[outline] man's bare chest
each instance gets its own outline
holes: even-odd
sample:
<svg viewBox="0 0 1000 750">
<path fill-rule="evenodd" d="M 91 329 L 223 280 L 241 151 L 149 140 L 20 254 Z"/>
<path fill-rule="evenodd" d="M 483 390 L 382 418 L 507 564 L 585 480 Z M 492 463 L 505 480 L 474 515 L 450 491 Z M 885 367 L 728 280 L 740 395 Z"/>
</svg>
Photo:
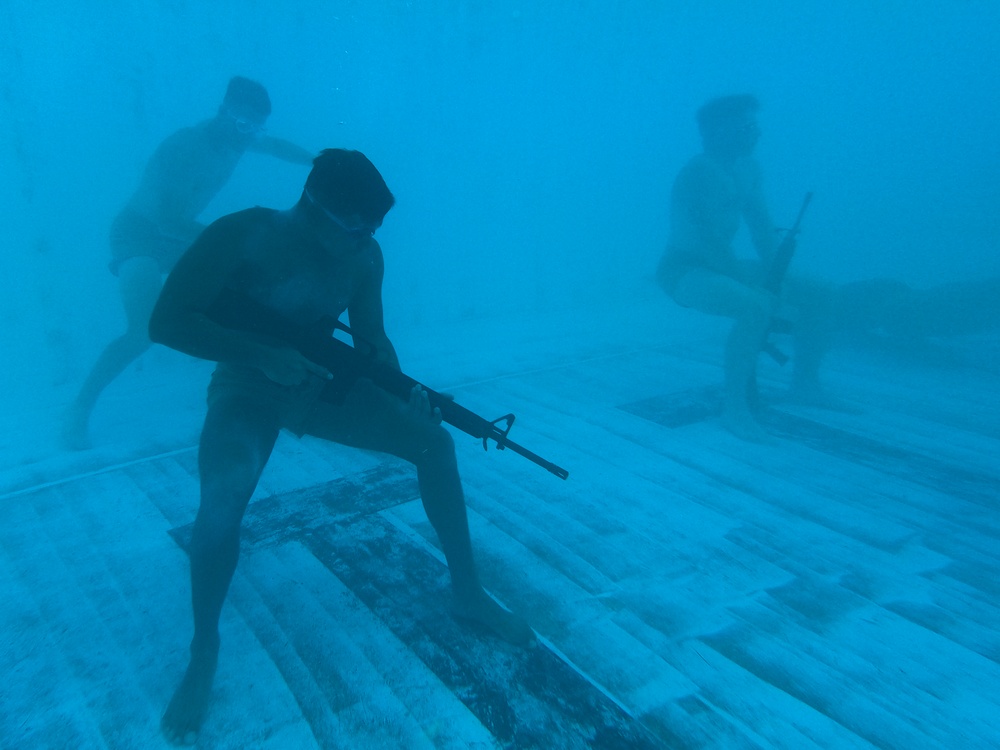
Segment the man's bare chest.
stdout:
<svg viewBox="0 0 1000 750">
<path fill-rule="evenodd" d="M 304 325 L 308 325 L 323 317 L 339 317 L 349 305 L 356 292 L 371 271 L 371 262 L 361 254 L 353 256 L 333 256 L 318 245 L 301 246 L 293 242 L 278 242 L 251 257 L 238 274 L 236 285 L 263 304 Z"/>
</svg>

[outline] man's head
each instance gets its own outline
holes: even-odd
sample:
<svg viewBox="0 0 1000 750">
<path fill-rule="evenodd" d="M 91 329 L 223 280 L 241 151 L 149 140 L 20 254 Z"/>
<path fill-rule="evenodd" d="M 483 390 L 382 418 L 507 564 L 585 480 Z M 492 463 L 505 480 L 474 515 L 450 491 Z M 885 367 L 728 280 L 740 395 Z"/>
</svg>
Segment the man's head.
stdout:
<svg viewBox="0 0 1000 750">
<path fill-rule="evenodd" d="M 229 82 L 225 96 L 219 110 L 219 116 L 231 124 L 238 134 L 248 136 L 256 136 L 263 132 L 265 123 L 271 112 L 271 104 L 267 91 L 260 83 L 241 76 L 235 76 Z"/>
<path fill-rule="evenodd" d="M 728 156 L 747 156 L 753 151 L 760 134 L 756 117 L 759 106 L 758 98 L 748 94 L 721 97 L 710 100 L 698 109 L 696 116 L 698 126 L 706 151 L 722 154 Z"/>
<path fill-rule="evenodd" d="M 378 170 L 361 152 L 341 149 L 325 149 L 313 160 L 313 167 L 306 181 L 303 198 L 346 231 L 365 233 L 369 236 L 380 226 L 386 214 L 394 204 L 395 200 Z"/>
</svg>

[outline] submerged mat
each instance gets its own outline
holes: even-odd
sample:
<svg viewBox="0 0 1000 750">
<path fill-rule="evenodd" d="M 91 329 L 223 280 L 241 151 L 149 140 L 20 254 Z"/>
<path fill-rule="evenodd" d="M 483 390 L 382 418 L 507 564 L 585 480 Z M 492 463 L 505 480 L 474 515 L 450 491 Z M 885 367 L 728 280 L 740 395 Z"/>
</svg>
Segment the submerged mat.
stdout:
<svg viewBox="0 0 1000 750">
<path fill-rule="evenodd" d="M 252 503 L 245 519 L 242 545 L 246 552 L 294 543 L 302 545 L 335 577 L 344 584 L 469 710 L 504 748 L 603 748 L 608 750 L 662 747 L 637 720 L 593 682 L 540 641 L 533 649 L 518 649 L 473 626 L 459 624 L 449 614 L 449 577 L 446 567 L 422 539 L 383 511 L 414 500 L 418 493 L 411 467 L 386 464 L 364 473 L 305 490 L 278 495 Z M 325 706 L 312 712 L 302 700 L 303 715 L 322 745 Z M 170 532 L 183 548 L 190 536 L 190 524 Z M 331 668 L 301 652 L 301 659 L 311 670 Z M 302 637 L 285 633 L 288 643 L 314 642 L 318 636 Z M 311 674 L 316 685 L 338 679 L 336 675 Z M 308 631 L 316 625 L 303 621 L 301 628 Z"/>
</svg>

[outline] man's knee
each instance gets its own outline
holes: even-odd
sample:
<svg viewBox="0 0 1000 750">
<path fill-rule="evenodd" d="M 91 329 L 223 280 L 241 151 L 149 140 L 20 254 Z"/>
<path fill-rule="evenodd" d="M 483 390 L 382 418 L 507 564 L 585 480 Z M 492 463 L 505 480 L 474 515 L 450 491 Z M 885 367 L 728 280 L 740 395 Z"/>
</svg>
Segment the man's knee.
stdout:
<svg viewBox="0 0 1000 750">
<path fill-rule="evenodd" d="M 440 425 L 435 425 L 428 430 L 424 440 L 428 450 L 436 454 L 454 454 L 454 441 L 449 431 Z"/>
<path fill-rule="evenodd" d="M 229 475 L 219 473 L 202 477 L 201 499 L 195 525 L 197 539 L 210 546 L 238 534 L 244 513 L 254 489 L 255 485 L 245 474 Z"/>
<path fill-rule="evenodd" d="M 218 488 L 221 494 L 242 493 L 248 490 L 252 492 L 266 458 L 259 449 L 252 445 L 237 441 L 232 441 L 227 444 L 223 441 L 214 441 L 213 445 L 203 445 L 200 457 L 200 473 L 203 488 Z"/>
<path fill-rule="evenodd" d="M 415 463 L 422 464 L 429 462 L 453 461 L 455 453 L 454 441 L 450 433 L 442 425 L 429 425 L 427 429 L 422 433 L 419 440 Z"/>
<path fill-rule="evenodd" d="M 203 499 L 201 507 L 196 517 L 191 538 L 191 555 L 210 555 L 221 547 L 238 541 L 243 514 L 216 507 L 209 507 Z"/>
</svg>

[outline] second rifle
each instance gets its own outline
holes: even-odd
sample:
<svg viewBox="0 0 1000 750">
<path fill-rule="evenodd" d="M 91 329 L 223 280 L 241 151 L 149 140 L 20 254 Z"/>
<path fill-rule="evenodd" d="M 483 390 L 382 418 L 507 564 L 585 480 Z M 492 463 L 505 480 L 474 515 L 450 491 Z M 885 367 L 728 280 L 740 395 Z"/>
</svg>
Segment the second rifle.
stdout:
<svg viewBox="0 0 1000 750">
<path fill-rule="evenodd" d="M 794 223 L 785 233 L 775 252 L 764 282 L 764 288 L 776 296 L 780 295 L 782 285 L 796 248 L 796 238 L 800 231 L 801 223 L 813 196 L 812 191 L 806 193 Z M 773 343 L 768 340 L 771 332 L 788 332 L 792 326 L 786 321 L 774 320 L 768 332 L 768 336 L 761 349 L 780 365 L 786 364 L 789 357 L 778 349 Z"/>
</svg>

